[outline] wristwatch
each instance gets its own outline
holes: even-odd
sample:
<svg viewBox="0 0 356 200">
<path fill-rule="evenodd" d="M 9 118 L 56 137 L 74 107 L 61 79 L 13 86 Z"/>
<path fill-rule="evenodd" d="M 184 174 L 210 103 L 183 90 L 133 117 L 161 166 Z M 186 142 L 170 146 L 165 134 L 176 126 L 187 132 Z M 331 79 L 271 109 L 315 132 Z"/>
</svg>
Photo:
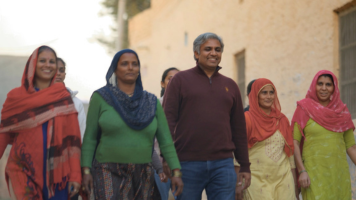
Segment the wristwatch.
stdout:
<svg viewBox="0 0 356 200">
<path fill-rule="evenodd" d="M 173 170 L 171 175 L 172 177 L 176 177 L 181 178 L 182 176 L 182 172 L 179 170 Z"/>
</svg>

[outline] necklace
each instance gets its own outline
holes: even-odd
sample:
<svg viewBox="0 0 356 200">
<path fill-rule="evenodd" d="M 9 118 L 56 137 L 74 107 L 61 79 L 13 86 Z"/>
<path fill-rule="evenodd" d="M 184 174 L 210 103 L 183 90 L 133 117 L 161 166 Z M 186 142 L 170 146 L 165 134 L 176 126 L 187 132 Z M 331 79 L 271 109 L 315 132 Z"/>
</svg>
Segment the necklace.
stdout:
<svg viewBox="0 0 356 200">
<path fill-rule="evenodd" d="M 129 94 L 126 94 L 130 97 L 134 96 L 133 95 L 133 93 Z"/>
</svg>

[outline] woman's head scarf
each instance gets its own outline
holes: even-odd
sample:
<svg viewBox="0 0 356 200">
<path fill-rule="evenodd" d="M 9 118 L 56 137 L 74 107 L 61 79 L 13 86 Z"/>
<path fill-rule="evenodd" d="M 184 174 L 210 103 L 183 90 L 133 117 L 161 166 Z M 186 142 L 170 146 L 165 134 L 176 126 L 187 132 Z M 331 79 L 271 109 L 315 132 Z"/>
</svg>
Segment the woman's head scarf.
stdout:
<svg viewBox="0 0 356 200">
<path fill-rule="evenodd" d="M 81 183 L 80 156 L 81 142 L 79 125 L 75 108 L 70 94 L 66 89 L 63 83 L 54 83 L 55 77 L 54 75 L 49 87 L 38 91 L 35 90 L 34 83 L 36 69 L 39 50 L 42 47 L 38 47 L 31 55 L 26 64 L 22 79 L 21 86 L 10 91 L 4 104 L 1 113 L 1 120 L 0 131 L 5 141 L 0 141 L 0 150 L 3 144 L 8 143 L 13 143 L 13 150 L 11 151 L 9 159 L 16 159 L 21 163 L 26 161 L 31 158 L 31 170 L 23 168 L 30 180 L 37 169 L 43 169 L 43 141 L 39 136 L 38 132 L 42 132 L 42 124 L 48 122 L 47 136 L 48 142 L 45 146 L 47 147 L 46 170 L 46 186 L 48 189 L 48 198 L 55 196 L 55 188 L 57 185 L 60 189 L 64 189 L 68 181 L 72 181 Z M 38 146 L 38 155 L 29 155 L 26 157 L 19 157 L 15 154 L 25 154 L 18 146 L 20 142 L 26 144 L 30 142 L 32 146 Z M 22 187 L 14 187 L 14 194 L 24 194 L 26 189 Z M 7 170 L 16 170 L 18 166 L 13 166 L 11 161 L 7 166 Z M 17 179 L 12 180 L 13 184 L 27 180 Z M 44 183 L 43 179 L 35 181 L 42 187 Z M 15 136 L 18 134 L 28 134 L 28 136 L 19 138 Z M 0 151 L 0 157 L 4 153 Z M 26 184 L 34 184 L 30 181 Z M 15 138 L 16 142 L 13 142 Z"/>
<path fill-rule="evenodd" d="M 269 80 L 264 78 L 260 78 L 253 83 L 251 91 L 249 95 L 249 103 L 250 107 L 249 111 L 245 111 L 246 118 L 250 120 L 251 124 L 251 128 L 247 128 L 248 144 L 250 149 L 254 144 L 258 142 L 263 141 L 271 136 L 278 130 L 279 130 L 285 139 L 286 142 L 284 150 L 288 156 L 292 156 L 294 152 L 293 139 L 292 134 L 287 117 L 281 112 L 281 107 L 279 102 L 276 88 L 273 83 Z M 258 96 L 262 89 L 267 86 L 272 86 L 275 96 L 273 104 L 271 108 L 271 113 L 268 115 L 260 108 Z"/>
<path fill-rule="evenodd" d="M 42 46 L 34 51 L 28 60 L 25 67 L 22 78 L 21 86 L 10 91 L 4 104 L 1 113 L 1 118 L 0 133 L 3 132 L 16 131 L 34 127 L 47 121 L 55 116 L 76 113 L 76 111 L 72 100 L 70 94 L 62 83 L 54 84 L 56 74 L 52 80 L 49 87 L 36 92 L 34 85 L 35 74 L 38 56 L 38 51 Z"/>
<path fill-rule="evenodd" d="M 297 108 L 294 114 L 292 121 L 292 129 L 295 123 L 297 123 L 303 136 L 304 136 L 303 130 L 305 127 L 309 119 L 313 119 L 317 123 L 326 129 L 330 131 L 337 132 L 343 132 L 350 129 L 356 129 L 352 121 L 351 115 L 347 107 L 340 98 L 340 92 L 338 86 L 338 80 L 334 74 L 330 71 L 326 70 L 322 70 L 317 73 L 313 79 L 305 98 L 297 102 Z M 334 91 L 330 98 L 329 104 L 325 107 L 319 103 L 316 88 L 317 82 L 320 76 L 327 74 L 333 76 Z"/>
<path fill-rule="evenodd" d="M 136 130 L 140 130 L 146 127 L 151 123 L 154 118 L 156 110 L 157 100 L 156 96 L 143 90 L 141 78 L 141 73 L 139 73 L 135 83 L 135 88 L 133 96 L 130 97 L 122 91 L 117 87 L 117 81 L 115 73 L 117 66 L 121 56 L 126 53 L 131 53 L 135 55 L 138 61 L 140 67 L 140 62 L 138 56 L 136 52 L 130 49 L 125 49 L 116 53 L 114 57 L 107 73 L 106 78 L 107 84 L 103 87 L 96 91 L 101 95 L 106 102 L 114 108 L 129 127 Z"/>
</svg>

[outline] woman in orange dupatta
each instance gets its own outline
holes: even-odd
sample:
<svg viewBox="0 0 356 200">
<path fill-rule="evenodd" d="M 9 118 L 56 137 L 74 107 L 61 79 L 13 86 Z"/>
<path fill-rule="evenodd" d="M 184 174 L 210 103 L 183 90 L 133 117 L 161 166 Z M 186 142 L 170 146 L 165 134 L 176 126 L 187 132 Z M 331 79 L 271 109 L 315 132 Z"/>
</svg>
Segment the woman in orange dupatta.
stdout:
<svg viewBox="0 0 356 200">
<path fill-rule="evenodd" d="M 245 200 L 274 200 L 279 199 L 288 200 L 292 200 L 296 199 L 295 186 L 295 170 L 293 144 L 293 138 L 288 119 L 281 111 L 276 88 L 270 80 L 264 78 L 260 78 L 253 83 L 251 91 L 249 95 L 249 102 L 250 108 L 245 113 L 246 124 L 248 140 L 249 156 L 251 164 L 251 186 L 243 192 Z"/>
<path fill-rule="evenodd" d="M 81 142 L 79 126 L 77 118 L 77 113 L 70 95 L 63 83 L 58 83 L 54 84 L 54 78 L 57 72 L 56 57 L 54 50 L 47 46 L 43 46 L 36 49 L 28 60 L 23 74 L 21 86 L 10 91 L 4 104 L 1 113 L 0 138 L 0 158 L 1 158 L 7 145 L 12 143 L 12 146 L 6 167 L 6 178 L 10 193 L 12 199 L 65 199 L 73 195 L 79 191 L 81 181 L 80 160 Z"/>
</svg>

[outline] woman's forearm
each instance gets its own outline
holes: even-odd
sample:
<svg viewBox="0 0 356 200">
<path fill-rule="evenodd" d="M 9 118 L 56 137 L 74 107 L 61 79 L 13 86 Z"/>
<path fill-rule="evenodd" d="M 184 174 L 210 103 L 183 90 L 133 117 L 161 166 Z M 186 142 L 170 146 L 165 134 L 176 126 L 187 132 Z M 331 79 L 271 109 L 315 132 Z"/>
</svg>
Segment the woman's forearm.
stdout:
<svg viewBox="0 0 356 200">
<path fill-rule="evenodd" d="M 300 143 L 296 140 L 294 140 L 294 155 L 296 166 L 298 170 L 298 171 L 305 170 L 305 167 L 304 167 L 300 151 Z"/>
<path fill-rule="evenodd" d="M 296 170 L 297 169 L 293 168 L 291 170 L 293 177 L 295 186 L 296 184 L 297 186 L 297 181 Z"/>
<path fill-rule="evenodd" d="M 356 145 L 354 145 L 352 146 L 347 149 L 347 153 L 348 155 L 355 165 L 356 165 Z"/>
</svg>

